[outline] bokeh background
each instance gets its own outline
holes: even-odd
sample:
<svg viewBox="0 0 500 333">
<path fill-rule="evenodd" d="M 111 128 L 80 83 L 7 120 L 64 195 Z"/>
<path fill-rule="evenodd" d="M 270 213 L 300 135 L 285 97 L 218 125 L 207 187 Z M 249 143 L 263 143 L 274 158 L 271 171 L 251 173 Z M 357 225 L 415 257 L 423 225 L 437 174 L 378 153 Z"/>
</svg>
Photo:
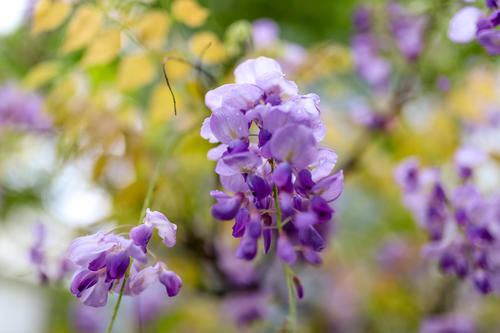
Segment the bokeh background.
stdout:
<svg viewBox="0 0 500 333">
<path fill-rule="evenodd" d="M 260 274 L 261 264 L 273 259 L 258 258 L 253 265 L 234 258 L 236 244 L 230 235 L 231 223 L 216 221 L 210 216 L 210 191 L 219 187 L 213 163 L 205 157 L 211 145 L 199 136 L 201 123 L 209 113 L 202 98 L 208 90 L 233 80 L 232 69 L 244 59 L 265 55 L 278 59 L 289 78 L 297 82 L 302 93 L 315 92 L 321 97 L 321 112 L 329 132 L 323 144 L 339 153 L 338 169 L 345 169 L 346 189 L 336 205 L 335 232 L 325 253 L 322 267 L 297 267 L 306 294 L 299 304 L 299 332 L 418 332 L 430 318 L 450 318 L 472 324 L 479 333 L 500 331 L 499 301 L 497 295 L 481 296 L 468 284 L 441 274 L 434 263 L 422 260 L 421 249 L 427 238 L 401 203 L 401 194 L 393 180 L 393 168 L 404 157 L 417 154 L 425 165 L 438 165 L 451 174 L 454 151 L 466 140 L 476 140 L 500 154 L 499 128 L 472 135 L 463 129 L 483 124 L 487 113 L 499 107 L 499 62 L 475 43 L 460 46 L 449 41 L 446 34 L 450 18 L 464 3 L 457 0 L 420 0 L 397 2 L 408 15 L 426 16 L 425 38 L 418 59 L 409 61 L 400 53 L 388 26 L 387 1 L 370 1 L 384 58 L 392 66 L 387 88 L 379 91 L 366 82 L 356 69 L 351 43 L 356 30 L 351 20 L 361 1 L 237 0 L 176 1 L 164 0 L 97 0 L 91 1 L 21 0 L 0 2 L 0 224 L 0 332 L 101 332 L 106 328 L 116 296 L 103 309 L 84 308 L 68 290 L 70 276 L 61 274 L 61 261 L 72 238 L 121 224 L 136 224 L 156 161 L 165 158 L 150 208 L 160 211 L 179 226 L 177 247 L 166 250 L 157 242 L 156 252 L 183 278 L 183 289 L 176 299 L 167 299 L 154 290 L 134 300 L 126 296 L 118 317 L 115 332 L 279 332 L 287 313 L 287 296 L 280 266 L 269 264 L 265 274 Z M 489 191 L 500 186 L 499 166 L 492 162 L 478 173 L 478 185 Z M 44 264 L 40 267 L 30 262 L 30 249 L 36 241 L 36 228 L 41 224 L 46 228 Z M 177 101 L 177 117 L 162 72 L 162 59 L 171 56 L 165 67 Z M 275 21 L 275 27 L 257 36 L 256 21 L 264 18 Z M 383 126 L 374 126 L 372 115 L 384 118 Z"/>
</svg>

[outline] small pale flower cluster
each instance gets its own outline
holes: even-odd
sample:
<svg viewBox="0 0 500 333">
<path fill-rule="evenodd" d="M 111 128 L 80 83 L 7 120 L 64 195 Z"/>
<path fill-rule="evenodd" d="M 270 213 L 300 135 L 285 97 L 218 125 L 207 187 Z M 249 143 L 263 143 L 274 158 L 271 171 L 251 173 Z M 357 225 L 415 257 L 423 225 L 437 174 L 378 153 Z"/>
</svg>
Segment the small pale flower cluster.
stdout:
<svg viewBox="0 0 500 333">
<path fill-rule="evenodd" d="M 158 261 L 152 265 L 147 265 L 148 244 L 155 228 L 165 244 L 169 248 L 175 245 L 177 226 L 169 221 L 162 213 L 148 210 L 144 219 L 144 223 L 131 229 L 128 238 L 112 233 L 97 232 L 96 234 L 80 237 L 74 240 L 68 249 L 68 259 L 78 268 L 73 276 L 70 289 L 73 294 L 79 298 L 81 302 L 88 306 L 99 307 L 103 306 L 107 303 L 108 293 L 114 291 L 119 293 L 126 273 L 129 269 L 129 275 L 124 290 L 124 295 L 138 295 L 154 283 L 159 282 L 165 286 L 168 296 L 173 297 L 179 292 L 182 284 L 180 277 L 175 273 L 167 268 L 166 264 Z M 146 266 L 141 269 L 141 264 Z M 132 258 L 134 261 L 131 266 Z"/>
</svg>

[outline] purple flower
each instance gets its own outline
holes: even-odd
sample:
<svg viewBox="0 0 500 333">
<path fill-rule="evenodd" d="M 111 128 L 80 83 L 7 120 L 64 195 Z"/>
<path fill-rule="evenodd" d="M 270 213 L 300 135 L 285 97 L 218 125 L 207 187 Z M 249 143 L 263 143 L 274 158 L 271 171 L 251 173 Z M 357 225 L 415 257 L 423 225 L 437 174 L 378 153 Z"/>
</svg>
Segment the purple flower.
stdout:
<svg viewBox="0 0 500 333">
<path fill-rule="evenodd" d="M 158 234 L 163 241 L 164 245 L 168 247 L 173 247 L 176 242 L 176 237 L 177 225 L 171 222 L 161 213 L 157 211 L 152 211 L 148 208 L 146 211 L 146 215 L 144 219 L 144 224 L 149 225 L 153 227 L 157 230 Z"/>
<path fill-rule="evenodd" d="M 279 28 L 277 24 L 273 20 L 269 19 L 260 19 L 253 22 L 252 27 L 252 35 L 254 44 L 257 49 L 264 49 L 272 46 L 278 41 L 279 33 Z"/>
<path fill-rule="evenodd" d="M 476 38 L 477 26 L 480 19 L 483 15 L 482 11 L 475 7 L 467 6 L 462 9 L 455 14 L 450 23 L 448 31 L 448 35 L 449 39 L 456 43 L 468 43 L 472 41 Z"/>
<path fill-rule="evenodd" d="M 146 248 L 152 236 L 154 229 L 155 228 L 151 225 L 143 224 L 142 225 L 132 228 L 129 235 L 131 240 L 135 243 L 133 244 L 140 246 L 143 250 L 145 252 L 147 251 Z"/>
<path fill-rule="evenodd" d="M 410 61 L 414 61 L 420 54 L 423 48 L 424 33 L 427 22 L 427 18 L 423 16 L 416 16 L 405 14 L 400 6 L 396 4 L 390 4 L 391 25 L 391 29 L 396 41 L 398 47 L 405 57 Z"/>
<path fill-rule="evenodd" d="M 225 300 L 224 307 L 225 311 L 223 312 L 230 315 L 238 326 L 243 326 L 248 325 L 260 319 L 262 319 L 268 316 L 270 311 L 269 306 L 269 302 L 264 293 L 243 293 L 241 294 L 232 295 Z"/>
<path fill-rule="evenodd" d="M 103 331 L 106 323 L 106 319 L 102 310 L 94 307 L 87 306 L 76 302 L 72 309 L 71 318 L 71 322 L 73 323 L 75 331 L 79 333 L 98 333 Z"/>
<path fill-rule="evenodd" d="M 75 239 L 69 247 L 67 257 L 69 262 L 78 268 L 72 279 L 70 290 L 83 304 L 94 307 L 101 307 L 105 305 L 110 291 L 120 292 L 121 286 L 129 269 L 130 274 L 124 289 L 126 295 L 138 295 L 155 282 L 161 283 L 165 286 L 168 296 L 173 297 L 179 292 L 182 284 L 180 277 L 173 272 L 167 269 L 163 262 L 156 262 L 154 266 L 147 266 L 141 269 L 141 264 L 147 264 L 147 246 L 151 238 L 154 229 L 158 230 L 159 236 L 163 239 L 163 243 L 168 247 L 175 245 L 177 226 L 169 221 L 162 213 L 147 209 L 144 224 L 132 228 L 129 233 L 130 239 L 110 233 L 99 232 L 93 235 L 83 236 Z M 135 260 L 131 266 L 131 259 Z"/>
<path fill-rule="evenodd" d="M 473 172 L 473 169 L 486 161 L 487 156 L 485 152 L 477 147 L 469 146 L 463 146 L 456 151 L 455 156 L 455 164 L 457 168 L 459 174 L 463 179 L 467 179 L 471 177 Z"/>
<path fill-rule="evenodd" d="M 498 30 L 485 29 L 478 32 L 477 37 L 478 43 L 485 48 L 490 55 L 499 55 L 500 53 L 500 31 Z"/>
<path fill-rule="evenodd" d="M 500 4 L 498 0 L 485 0 L 485 2 L 488 8 L 492 10 L 496 9 L 500 7 Z"/>
<path fill-rule="evenodd" d="M 37 132 L 43 132 L 51 129 L 51 121 L 43 113 L 43 102 L 40 96 L 34 93 L 24 91 L 19 87 L 11 83 L 0 86 L 0 128 L 7 126 L 17 130 L 23 130 Z"/>
<path fill-rule="evenodd" d="M 473 166 L 485 159 L 485 153 L 469 146 L 464 146 L 457 151 L 454 158 L 458 165 L 457 172 L 466 183 L 456 186 L 451 196 L 441 183 L 439 171 L 433 168 L 421 169 L 416 159 L 409 159 L 403 162 L 396 168 L 395 179 L 403 190 L 404 202 L 408 209 L 412 212 L 419 223 L 428 233 L 430 242 L 423 248 L 423 253 L 426 258 L 437 261 L 442 272 L 446 274 L 453 274 L 463 279 L 469 279 L 480 293 L 486 294 L 498 289 L 497 281 L 500 264 L 496 254 L 499 248 L 499 239 L 498 225 L 500 218 L 498 207 L 499 197 L 495 195 L 488 197 L 483 196 L 470 180 Z"/>
<path fill-rule="evenodd" d="M 436 317 L 433 317 L 426 320 L 421 327 L 420 333 L 471 333 L 477 332 L 471 320 L 467 316 L 456 314 L 449 315 Z"/>
<path fill-rule="evenodd" d="M 353 22 L 358 33 L 364 33 L 369 32 L 371 31 L 373 22 L 372 21 L 372 17 L 373 13 L 372 13 L 371 9 L 364 6 L 361 6 L 356 9 L 353 19 Z"/>
<path fill-rule="evenodd" d="M 370 33 L 366 33 L 355 35 L 352 41 L 352 49 L 355 67 L 358 72 L 363 79 L 377 90 L 382 90 L 386 88 L 389 82 L 389 78 L 391 73 L 391 66 L 386 60 L 379 55 L 377 43 Z"/>
<path fill-rule="evenodd" d="M 207 93 L 206 103 L 213 113 L 209 118 L 210 128 L 204 122 L 201 132 L 202 136 L 212 142 L 218 141 L 223 143 L 209 152 L 209 157 L 218 161 L 215 170 L 219 175 L 221 183 L 227 192 L 214 191 L 210 194 L 218 201 L 211 208 L 213 217 L 222 220 L 235 220 L 232 235 L 241 240 L 236 252 L 236 258 L 251 260 L 257 256 L 259 239 L 263 237 L 264 253 L 268 252 L 272 243 L 276 241 L 279 257 L 290 264 L 296 261 L 300 252 L 305 260 L 315 264 L 321 263 L 321 258 L 315 252 L 321 252 L 326 245 L 324 231 L 335 213 L 328 203 L 339 198 L 343 188 L 343 175 L 341 171 L 332 174 L 338 156 L 331 150 L 319 148 L 318 143 L 326 136 L 326 125 L 320 120 L 319 98 L 316 94 L 299 95 L 296 84 L 286 80 L 279 64 L 272 59 L 260 57 L 244 62 L 235 69 L 236 83 L 223 86 Z M 275 202 L 278 197 L 281 216 L 279 233 Z M 277 190 L 276 197 L 273 189 Z"/>
</svg>

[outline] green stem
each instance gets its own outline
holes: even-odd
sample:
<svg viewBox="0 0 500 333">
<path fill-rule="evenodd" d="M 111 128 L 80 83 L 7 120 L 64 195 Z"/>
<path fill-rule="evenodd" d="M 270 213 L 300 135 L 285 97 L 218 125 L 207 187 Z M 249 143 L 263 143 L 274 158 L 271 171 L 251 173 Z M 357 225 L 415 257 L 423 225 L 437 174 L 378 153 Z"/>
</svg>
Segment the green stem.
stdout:
<svg viewBox="0 0 500 333">
<path fill-rule="evenodd" d="M 288 328 L 290 332 L 295 332 L 296 328 L 296 319 L 297 315 L 296 310 L 295 287 L 294 288 L 293 278 L 294 274 L 288 264 L 284 263 L 283 264 L 288 291 L 289 312 L 288 317 Z M 277 186 L 273 184 L 273 191 L 275 202 L 276 215 L 277 227 L 281 234 L 282 229 L 281 212 L 279 205 L 279 199 Z"/>
<path fill-rule="evenodd" d="M 294 293 L 295 288 L 293 280 L 294 273 L 293 272 L 287 264 L 284 264 L 284 266 L 286 278 L 288 290 L 289 304 L 289 315 L 288 320 L 290 331 L 293 332 L 296 330 L 296 320 L 297 316 L 296 309 L 296 304 L 295 291 Z"/>
<path fill-rule="evenodd" d="M 123 279 L 122 285 L 120 289 L 120 293 L 116 304 L 109 324 L 106 333 L 111 333 L 117 314 L 120 306 L 122 297 L 125 289 L 126 284 L 130 271 L 130 269 L 132 265 L 132 258 Z"/>
</svg>

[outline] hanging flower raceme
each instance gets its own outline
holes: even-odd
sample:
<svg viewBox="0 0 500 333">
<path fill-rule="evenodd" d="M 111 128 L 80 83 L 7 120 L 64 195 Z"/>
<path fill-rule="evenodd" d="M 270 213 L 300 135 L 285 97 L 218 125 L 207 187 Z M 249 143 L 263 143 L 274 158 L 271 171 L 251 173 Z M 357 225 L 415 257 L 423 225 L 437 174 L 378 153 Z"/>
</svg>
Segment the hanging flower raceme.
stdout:
<svg viewBox="0 0 500 333">
<path fill-rule="evenodd" d="M 332 173 L 337 157 L 334 151 L 318 147 L 318 143 L 325 137 L 326 127 L 319 117 L 319 98 L 316 94 L 300 95 L 294 82 L 286 80 L 278 63 L 270 58 L 261 57 L 241 63 L 235 70 L 236 83 L 224 85 L 207 93 L 205 100 L 213 114 L 204 121 L 201 131 L 202 137 L 220 145 L 208 152 L 209 159 L 217 160 L 216 171 L 226 192 L 214 191 L 210 194 L 218 201 L 212 208 L 213 217 L 222 220 L 234 220 L 233 236 L 241 240 L 235 256 L 251 261 L 257 255 L 259 239 L 263 239 L 263 252 L 268 253 L 272 243 L 276 242 L 279 258 L 289 264 L 293 264 L 300 256 L 312 264 L 319 264 L 321 260 L 319 254 L 325 247 L 331 220 L 334 212 L 330 204 L 340 196 L 343 188 L 343 171 Z"/>
<path fill-rule="evenodd" d="M 455 162 L 458 175 L 462 182 L 450 193 L 444 188 L 438 168 L 420 168 L 417 159 L 411 158 L 401 163 L 395 170 L 395 178 L 404 193 L 404 204 L 413 214 L 418 222 L 429 234 L 430 242 L 423 249 L 424 256 L 438 261 L 441 269 L 444 273 L 456 275 L 461 278 L 470 278 L 478 290 L 483 293 L 499 290 L 500 262 L 497 254 L 500 247 L 500 231 L 498 227 L 500 223 L 500 197 L 498 193 L 485 197 L 472 182 L 475 167 L 486 159 L 484 151 L 470 146 L 464 146 L 458 150 L 455 156 Z"/>
<path fill-rule="evenodd" d="M 448 36 L 450 40 L 456 43 L 468 43 L 476 39 L 480 45 L 484 47 L 490 55 L 500 55 L 500 30 L 496 29 L 500 24 L 500 2 L 493 0 L 485 0 L 487 10 L 482 10 L 474 6 L 467 6 L 458 11 L 451 20 L 448 31 Z"/>
<path fill-rule="evenodd" d="M 144 223 L 131 229 L 128 238 L 110 232 L 106 233 L 99 232 L 95 234 L 77 238 L 71 244 L 68 251 L 68 258 L 77 268 L 71 282 L 71 292 L 76 296 L 86 305 L 97 307 L 103 306 L 107 303 L 108 292 L 113 291 L 120 292 L 124 277 L 129 269 L 129 275 L 124 290 L 124 295 L 138 295 L 155 282 L 159 282 L 164 285 L 168 296 L 173 297 L 179 292 L 182 284 L 181 279 L 162 262 L 157 261 L 152 265 L 147 265 L 148 244 L 155 228 L 165 245 L 171 247 L 175 245 L 177 226 L 169 221 L 162 213 L 148 210 L 144 219 Z M 130 268 L 132 258 L 134 262 Z M 146 267 L 141 268 L 141 264 Z"/>
</svg>

